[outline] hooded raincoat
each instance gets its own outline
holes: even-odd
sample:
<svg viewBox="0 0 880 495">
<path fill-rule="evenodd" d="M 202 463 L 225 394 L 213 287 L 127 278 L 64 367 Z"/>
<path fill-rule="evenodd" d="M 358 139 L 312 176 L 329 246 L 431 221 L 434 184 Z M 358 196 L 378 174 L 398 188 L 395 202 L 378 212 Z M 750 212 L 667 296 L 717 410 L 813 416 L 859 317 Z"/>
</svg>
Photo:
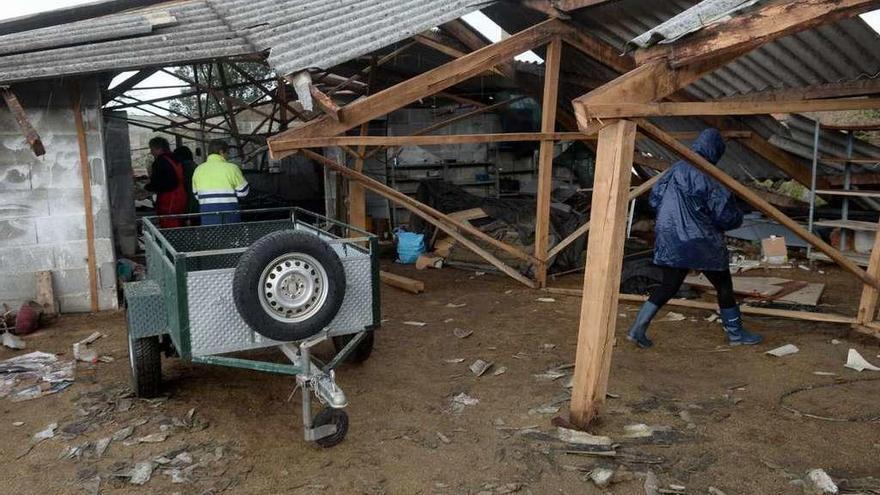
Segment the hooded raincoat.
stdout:
<svg viewBox="0 0 880 495">
<path fill-rule="evenodd" d="M 650 204 L 656 211 L 654 262 L 656 265 L 699 270 L 720 271 L 729 269 L 729 254 L 724 238 L 724 232 L 739 227 L 742 222 L 742 212 L 737 208 L 733 194 L 714 179 L 706 175 L 686 161 L 679 161 L 673 165 L 652 189 Z M 725 150 L 725 145 L 718 129 L 705 129 L 691 148 L 711 163 L 717 164 Z"/>
</svg>

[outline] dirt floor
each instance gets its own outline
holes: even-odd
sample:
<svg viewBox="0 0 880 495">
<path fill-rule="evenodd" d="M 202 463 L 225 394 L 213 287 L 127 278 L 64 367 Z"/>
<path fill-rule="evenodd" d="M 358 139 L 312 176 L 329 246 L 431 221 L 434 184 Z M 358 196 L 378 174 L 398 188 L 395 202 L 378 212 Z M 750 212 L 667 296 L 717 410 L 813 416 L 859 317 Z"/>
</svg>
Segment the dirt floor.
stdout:
<svg viewBox="0 0 880 495">
<path fill-rule="evenodd" d="M 710 486 L 729 494 L 803 494 L 797 480 L 809 469 L 822 468 L 837 480 L 849 480 L 849 493 L 861 486 L 880 490 L 868 477 L 880 477 L 880 429 L 877 422 L 834 422 L 797 415 L 780 406 L 783 393 L 811 385 L 829 385 L 838 380 L 873 380 L 819 388 L 790 396 L 785 404 L 818 416 L 880 417 L 880 373 L 844 369 L 847 350 L 853 347 L 869 360 L 880 364 L 878 344 L 848 337 L 846 327 L 748 316 L 747 325 L 767 338 L 763 346 L 728 349 L 719 324 L 706 321 L 708 311 L 668 308 L 688 316 L 684 321 L 655 323 L 651 330 L 656 346 L 647 351 L 634 348 L 623 337 L 637 306 L 621 305 L 608 400 L 592 433 L 610 436 L 618 444 L 614 458 L 566 452 L 576 449 L 555 439 L 554 415 L 566 416 L 568 375 L 555 379 L 536 377 L 555 367 L 569 374 L 575 351 L 580 299 L 553 295 L 554 302 L 536 301 L 548 295 L 524 288 L 505 278 L 449 269 L 419 272 L 395 265 L 392 271 L 425 280 L 427 292 L 416 296 L 383 286 L 383 323 L 372 357 L 364 365 L 342 367 L 337 375 L 350 400 L 350 431 L 344 443 L 327 450 L 302 441 L 299 396 L 291 400 L 292 379 L 257 372 L 191 364 L 172 359 L 164 361 L 167 400 L 128 399 L 129 370 L 123 313 L 65 317 L 51 327 L 25 338 L 29 349 L 71 355 L 71 344 L 97 330 L 107 335 L 92 346 L 115 362 L 77 365 L 75 384 L 58 394 L 28 401 L 0 403 L 0 454 L 5 461 L 0 476 L 1 493 L 26 494 L 109 493 L 252 494 L 289 493 L 441 494 L 510 493 L 643 494 L 645 471 L 656 473 L 661 487 L 684 485 L 686 493 L 705 494 Z M 852 278 L 826 266 L 824 274 L 796 269 L 748 272 L 828 283 L 822 310 L 854 314 L 860 288 Z M 151 480 L 141 487 L 129 484 L 126 476 L 137 462 L 155 465 Z M 587 477 L 594 467 L 616 468 L 614 484 L 598 489 Z M 134 424 L 134 433 L 126 440 L 114 440 L 99 458 L 94 443 Z M 624 439 L 624 426 L 639 423 L 655 427 L 651 438 Z M 788 343 L 798 345 L 800 352 L 780 359 L 764 355 L 766 350 Z M 51 423 L 59 423 L 56 436 L 30 447 L 31 437 Z M 485 375 L 475 378 L 467 366 L 478 358 L 495 363 Z M 463 392 L 480 402 L 454 411 L 451 398 Z M 582 275 L 570 275 L 552 284 L 576 288 Z M 163 432 L 168 438 L 155 443 L 134 443 L 136 439 Z M 474 332 L 464 339 L 453 336 L 456 327 Z M 2 348 L 0 360 L 23 353 Z M 257 355 L 280 361 L 280 353 L 273 351 Z M 424 327 L 405 325 L 405 321 L 425 321 Z"/>
</svg>

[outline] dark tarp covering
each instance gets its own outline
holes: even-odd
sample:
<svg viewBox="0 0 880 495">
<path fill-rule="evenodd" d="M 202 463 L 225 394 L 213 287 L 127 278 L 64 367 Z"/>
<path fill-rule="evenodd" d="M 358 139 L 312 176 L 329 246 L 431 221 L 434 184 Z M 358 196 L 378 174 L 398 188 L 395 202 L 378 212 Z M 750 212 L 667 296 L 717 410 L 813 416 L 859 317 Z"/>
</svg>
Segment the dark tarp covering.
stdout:
<svg viewBox="0 0 880 495">
<path fill-rule="evenodd" d="M 477 220 L 470 222 L 477 226 L 500 221 L 516 231 L 522 245 L 527 252 L 533 252 L 535 226 L 536 204 L 535 199 L 506 199 L 476 196 L 453 184 L 439 180 L 425 180 L 420 182 L 416 195 L 416 199 L 444 213 L 448 213 L 475 208 L 482 208 L 491 220 Z M 563 204 L 554 203 L 550 215 L 551 248 L 579 227 L 584 221 L 583 217 Z M 562 271 L 578 267 L 582 264 L 582 257 L 586 244 L 586 239 L 583 235 L 550 261 L 550 272 Z M 411 224 L 414 231 L 426 234 L 428 239 L 435 228 L 414 215 Z"/>
</svg>

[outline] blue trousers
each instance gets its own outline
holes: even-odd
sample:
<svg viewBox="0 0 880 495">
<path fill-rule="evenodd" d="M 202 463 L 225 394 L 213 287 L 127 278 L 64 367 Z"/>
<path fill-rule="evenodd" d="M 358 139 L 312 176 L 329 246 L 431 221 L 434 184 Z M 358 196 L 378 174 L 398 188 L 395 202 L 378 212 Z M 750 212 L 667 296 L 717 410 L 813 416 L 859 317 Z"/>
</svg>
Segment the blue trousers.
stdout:
<svg viewBox="0 0 880 495">
<path fill-rule="evenodd" d="M 241 222 L 241 217 L 238 212 L 240 209 L 238 203 L 224 203 L 220 204 L 200 204 L 201 220 L 201 225 L 215 225 Z M 217 212 L 224 212 L 222 214 Z"/>
</svg>

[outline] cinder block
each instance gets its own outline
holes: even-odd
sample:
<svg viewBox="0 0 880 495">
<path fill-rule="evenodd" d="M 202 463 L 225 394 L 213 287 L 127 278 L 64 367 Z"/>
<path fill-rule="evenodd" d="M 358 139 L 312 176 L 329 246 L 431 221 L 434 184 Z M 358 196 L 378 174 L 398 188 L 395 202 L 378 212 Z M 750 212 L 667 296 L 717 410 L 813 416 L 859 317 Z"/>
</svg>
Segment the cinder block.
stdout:
<svg viewBox="0 0 880 495">
<path fill-rule="evenodd" d="M 42 270 L 50 270 L 55 268 L 53 248 L 49 246 L 31 245 L 33 246 L 24 246 L 4 248 L 0 248 L 0 271 L 5 275 L 15 272 L 34 272 Z"/>
<path fill-rule="evenodd" d="M 6 191 L 29 190 L 31 187 L 31 171 L 30 164 L 26 163 L 16 163 L 11 165 L 0 165 L 0 191 Z M 14 160 L 4 154 L 3 155 L 4 161 L 14 162 Z"/>
<path fill-rule="evenodd" d="M 45 216 L 49 214 L 49 205 L 47 191 L 42 191 L 21 190 L 17 191 L 7 191 L 0 193 L 0 218 L 17 218 Z"/>
<path fill-rule="evenodd" d="M 57 269 L 87 268 L 87 242 L 84 240 L 53 244 L 54 256 Z M 102 239 L 95 239 L 95 245 L 96 257 L 99 263 L 113 260 L 113 254 L 112 243 L 110 239 L 104 238 Z"/>
<path fill-rule="evenodd" d="M 99 291 L 99 308 L 101 311 L 112 310 L 117 310 L 119 306 L 118 294 L 115 288 L 110 289 L 106 289 Z"/>
<path fill-rule="evenodd" d="M 60 296 L 55 295 L 59 302 L 59 310 L 63 313 L 85 313 L 91 311 L 90 294 L 89 291 L 77 293 Z"/>
<path fill-rule="evenodd" d="M 37 244 L 37 238 L 36 219 L 28 218 L 17 218 L 19 219 L 0 220 L 0 246 L 6 247 Z"/>
<path fill-rule="evenodd" d="M 48 206 L 49 212 L 46 216 L 84 214 L 84 202 L 81 182 L 75 182 L 63 187 L 45 188 L 48 193 Z"/>
<path fill-rule="evenodd" d="M 42 161 L 31 165 L 31 183 L 33 189 L 70 188 L 82 185 L 79 162 L 79 153 L 74 141 L 74 146 L 50 151 L 47 143 L 47 157 Z"/>
<path fill-rule="evenodd" d="M 114 289 L 116 286 L 116 264 L 112 261 L 108 261 L 100 264 L 98 268 L 99 280 L 99 285 L 100 289 Z"/>
<path fill-rule="evenodd" d="M 89 291 L 89 277 L 87 268 L 80 268 L 82 269 L 53 270 L 53 285 L 56 296 L 69 295 L 84 291 Z"/>
<path fill-rule="evenodd" d="M 86 239 L 85 218 L 81 213 L 70 215 L 57 215 L 35 219 L 37 234 L 37 238 L 40 244 L 51 244 Z"/>
<path fill-rule="evenodd" d="M 28 273 L 4 273 L 0 280 L 0 302 L 4 302 L 10 300 L 28 300 L 36 297 L 36 277 L 35 273 Z"/>
</svg>

